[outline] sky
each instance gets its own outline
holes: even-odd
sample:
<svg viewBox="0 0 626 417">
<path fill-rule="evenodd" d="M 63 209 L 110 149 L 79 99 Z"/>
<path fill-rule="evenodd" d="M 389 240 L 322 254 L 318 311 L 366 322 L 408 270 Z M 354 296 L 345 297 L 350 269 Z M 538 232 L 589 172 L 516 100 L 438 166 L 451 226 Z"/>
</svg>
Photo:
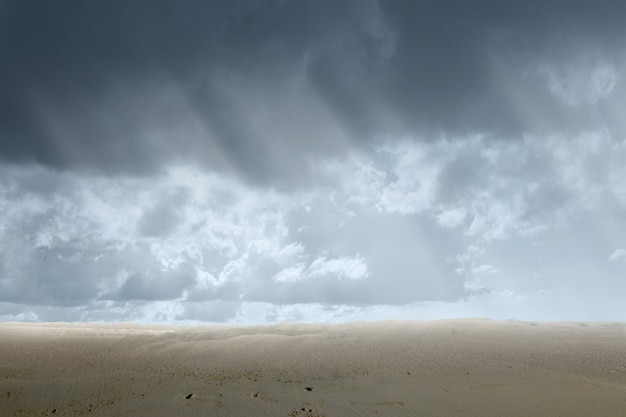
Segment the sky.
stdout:
<svg viewBox="0 0 626 417">
<path fill-rule="evenodd" d="M 608 0 L 453 1 L 449 0 L 183 0 L 87 1 L 0 0 L 0 320 L 37 321 L 124 321 L 181 324 L 211 322 L 259 324 L 283 321 L 328 322 L 469 317 L 530 320 L 626 320 L 626 119 L 623 114 L 626 97 L 626 1 Z"/>
</svg>

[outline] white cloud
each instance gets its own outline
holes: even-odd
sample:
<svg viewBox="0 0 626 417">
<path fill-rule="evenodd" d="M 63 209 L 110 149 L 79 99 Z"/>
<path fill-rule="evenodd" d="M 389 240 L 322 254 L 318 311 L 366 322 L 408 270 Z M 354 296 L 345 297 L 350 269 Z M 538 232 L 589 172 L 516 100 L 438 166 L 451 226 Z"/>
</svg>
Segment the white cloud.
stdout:
<svg viewBox="0 0 626 417">
<path fill-rule="evenodd" d="M 608 257 L 609 261 L 614 262 L 626 257 L 626 249 L 617 249 Z"/>
<path fill-rule="evenodd" d="M 326 276 L 337 277 L 339 280 L 345 278 L 355 280 L 361 279 L 367 277 L 368 273 L 367 265 L 365 261 L 358 253 L 356 257 L 344 257 L 327 259 L 326 257 L 319 257 L 313 261 L 309 267 L 309 273 L 311 277 L 321 277 Z"/>
<path fill-rule="evenodd" d="M 465 219 L 467 214 L 465 208 L 459 208 L 455 209 L 448 209 L 443 211 L 436 216 L 437 222 L 440 225 L 447 228 L 454 228 L 462 224 Z"/>
<path fill-rule="evenodd" d="M 315 278 L 329 277 L 335 279 L 347 279 L 356 280 L 366 278 L 369 273 L 367 264 L 363 258 L 358 254 L 352 258 L 347 256 L 329 259 L 323 256 L 315 259 L 308 265 L 301 263 L 283 268 L 271 278 L 277 282 L 295 282 L 308 279 Z"/>
<path fill-rule="evenodd" d="M 289 283 L 290 282 L 296 282 L 308 278 L 305 272 L 305 265 L 302 263 L 294 266 L 287 267 L 281 270 L 273 276 L 273 280 L 277 282 Z"/>
<path fill-rule="evenodd" d="M 491 265 L 485 264 L 479 266 L 472 269 L 472 273 L 475 274 L 491 274 L 496 273 L 499 271 Z"/>
<path fill-rule="evenodd" d="M 397 179 L 388 183 L 382 190 L 377 206 L 388 213 L 414 214 L 422 212 L 430 208 L 434 202 L 436 190 L 438 173 L 440 168 L 438 160 L 432 158 L 433 149 L 426 145 L 405 143 L 395 148 L 384 147 L 378 152 L 387 152 L 394 159 L 395 165 L 392 172 Z"/>
</svg>

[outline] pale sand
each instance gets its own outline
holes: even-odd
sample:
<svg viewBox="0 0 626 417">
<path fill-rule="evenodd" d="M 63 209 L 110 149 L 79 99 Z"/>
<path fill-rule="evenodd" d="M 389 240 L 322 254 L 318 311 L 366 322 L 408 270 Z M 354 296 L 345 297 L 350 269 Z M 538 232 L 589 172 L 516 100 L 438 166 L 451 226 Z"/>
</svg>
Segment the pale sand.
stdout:
<svg viewBox="0 0 626 417">
<path fill-rule="evenodd" d="M 626 416 L 626 323 L 531 323 L 510 321 L 456 320 L 452 321 L 355 323 L 336 325 L 283 324 L 269 327 L 216 327 L 178 328 L 155 326 L 51 323 L 45 324 L 0 323 L 0 416 L 80 415 L 101 416 L 261 416 L 284 417 L 329 416 Z"/>
</svg>

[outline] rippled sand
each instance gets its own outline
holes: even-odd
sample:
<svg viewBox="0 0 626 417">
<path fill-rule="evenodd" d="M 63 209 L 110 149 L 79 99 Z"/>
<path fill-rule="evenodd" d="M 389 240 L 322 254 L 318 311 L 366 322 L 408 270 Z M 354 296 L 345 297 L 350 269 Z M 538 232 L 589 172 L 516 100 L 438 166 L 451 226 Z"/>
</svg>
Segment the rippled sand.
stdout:
<svg viewBox="0 0 626 417">
<path fill-rule="evenodd" d="M 480 320 L 452 320 L 448 321 L 355 323 L 335 325 L 290 324 L 262 327 L 162 327 L 127 324 L 0 323 L 0 416 L 269 416 L 273 417 L 356 416 L 626 416 L 626 323 L 538 323 Z"/>
</svg>

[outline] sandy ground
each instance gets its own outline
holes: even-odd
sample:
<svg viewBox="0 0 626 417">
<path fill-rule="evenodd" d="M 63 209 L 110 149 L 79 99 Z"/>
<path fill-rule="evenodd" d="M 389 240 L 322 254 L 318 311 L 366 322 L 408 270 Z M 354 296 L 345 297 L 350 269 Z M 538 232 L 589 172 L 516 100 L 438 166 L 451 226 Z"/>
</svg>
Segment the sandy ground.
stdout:
<svg viewBox="0 0 626 417">
<path fill-rule="evenodd" d="M 455 320 L 451 321 L 354 323 L 336 325 L 286 324 L 264 327 L 206 327 L 180 328 L 132 325 L 47 323 L 43 324 L 0 323 L 0 416 L 270 416 L 275 417 L 370 416 L 626 416 L 626 323 L 538 323 L 480 320 Z"/>
</svg>

